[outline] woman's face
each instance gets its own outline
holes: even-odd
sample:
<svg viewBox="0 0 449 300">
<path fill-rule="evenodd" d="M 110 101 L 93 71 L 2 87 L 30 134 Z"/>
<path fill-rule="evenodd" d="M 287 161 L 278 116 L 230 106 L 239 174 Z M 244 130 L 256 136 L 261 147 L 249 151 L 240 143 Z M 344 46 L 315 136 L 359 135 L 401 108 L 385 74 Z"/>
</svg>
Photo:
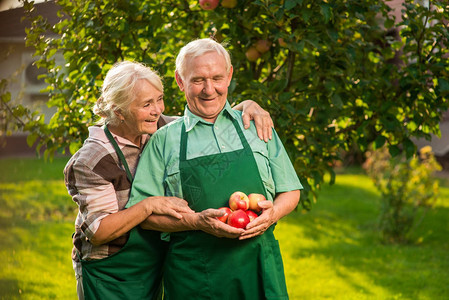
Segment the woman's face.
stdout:
<svg viewBox="0 0 449 300">
<path fill-rule="evenodd" d="M 130 132 L 138 135 L 155 133 L 157 129 L 157 123 L 161 114 L 164 110 L 163 92 L 160 91 L 153 86 L 149 81 L 143 79 L 138 81 L 135 89 L 136 99 L 130 104 L 127 116 L 125 117 L 124 124 Z"/>
</svg>

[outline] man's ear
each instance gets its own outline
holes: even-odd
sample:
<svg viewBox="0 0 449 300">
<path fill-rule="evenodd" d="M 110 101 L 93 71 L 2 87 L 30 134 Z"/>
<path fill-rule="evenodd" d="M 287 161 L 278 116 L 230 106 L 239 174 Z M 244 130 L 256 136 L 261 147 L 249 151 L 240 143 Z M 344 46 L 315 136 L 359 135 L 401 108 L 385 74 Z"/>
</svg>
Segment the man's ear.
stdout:
<svg viewBox="0 0 449 300">
<path fill-rule="evenodd" d="M 184 83 L 181 77 L 178 72 L 179 71 L 175 71 L 175 78 L 179 88 L 180 88 L 181 91 L 184 91 Z"/>
<path fill-rule="evenodd" d="M 232 79 L 233 71 L 233 66 L 231 65 L 228 77 L 228 87 L 230 84 Z"/>
</svg>

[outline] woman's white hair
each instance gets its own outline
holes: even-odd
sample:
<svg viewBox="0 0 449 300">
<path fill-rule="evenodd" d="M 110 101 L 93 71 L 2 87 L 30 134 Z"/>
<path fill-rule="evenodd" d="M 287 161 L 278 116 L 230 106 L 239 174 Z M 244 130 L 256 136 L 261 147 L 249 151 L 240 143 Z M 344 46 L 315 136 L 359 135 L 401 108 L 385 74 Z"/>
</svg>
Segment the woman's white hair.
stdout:
<svg viewBox="0 0 449 300">
<path fill-rule="evenodd" d="M 99 124 L 106 124 L 117 125 L 121 122 L 115 113 L 117 110 L 126 115 L 129 111 L 129 106 L 135 99 L 135 88 L 139 80 L 146 80 L 162 93 L 163 91 L 163 85 L 161 79 L 157 73 L 150 68 L 141 63 L 126 61 L 115 63 L 113 66 L 108 72 L 103 83 L 101 96 L 97 101 L 93 109 L 94 113 L 101 117 Z"/>
<path fill-rule="evenodd" d="M 180 51 L 176 59 L 176 71 L 181 77 L 184 81 L 186 69 L 186 60 L 189 58 L 195 58 L 204 54 L 208 52 L 216 52 L 224 57 L 226 64 L 226 69 L 228 73 L 231 69 L 231 60 L 230 55 L 223 45 L 210 38 L 206 38 L 202 39 L 198 39 L 191 42 L 184 46 Z"/>
</svg>

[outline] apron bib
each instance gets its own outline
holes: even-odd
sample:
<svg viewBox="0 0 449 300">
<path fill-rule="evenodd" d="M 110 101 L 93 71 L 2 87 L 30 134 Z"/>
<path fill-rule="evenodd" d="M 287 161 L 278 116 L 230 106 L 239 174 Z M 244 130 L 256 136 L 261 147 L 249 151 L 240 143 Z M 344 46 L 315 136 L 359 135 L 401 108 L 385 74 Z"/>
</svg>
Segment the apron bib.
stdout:
<svg viewBox="0 0 449 300">
<path fill-rule="evenodd" d="M 81 260 L 82 268 L 84 294 L 85 300 L 94 299 L 105 299 L 109 300 L 122 299 L 162 299 L 162 293 L 161 285 L 162 277 L 162 270 L 163 264 L 168 247 L 168 244 L 160 239 L 160 232 L 145 230 L 136 225 L 130 232 L 128 241 L 119 251 L 105 258 L 96 260 Z M 128 178 L 131 183 L 133 179 L 123 154 L 112 136 L 105 125 L 104 129 L 107 136 L 114 147 L 127 173 Z"/>
<path fill-rule="evenodd" d="M 174 233 L 170 234 L 170 246 L 165 267 L 164 279 L 165 295 L 169 300 L 186 299 L 288 299 L 286 287 L 282 260 L 278 243 L 273 234 L 274 224 L 261 236 L 245 240 L 218 238 L 200 231 L 193 231 Z M 182 129 L 180 151 L 180 174 L 184 198 L 192 209 L 196 211 L 227 206 L 230 195 L 236 191 L 241 191 L 247 194 L 252 193 L 260 193 L 265 195 L 265 189 L 262 181 L 251 149 L 237 121 L 232 119 L 244 149 L 226 153 L 222 153 L 186 160 L 187 136 L 184 125 Z"/>
<path fill-rule="evenodd" d="M 121 299 L 125 300 L 130 299 L 161 299 L 160 286 L 162 278 L 162 270 L 165 254 L 167 250 L 167 243 L 161 241 L 159 232 L 142 229 L 138 226 L 131 230 L 128 241 L 122 249 L 112 255 L 102 259 L 94 260 L 82 260 L 82 266 L 83 284 L 85 300 L 94 299 L 104 299 L 110 300 Z"/>
</svg>

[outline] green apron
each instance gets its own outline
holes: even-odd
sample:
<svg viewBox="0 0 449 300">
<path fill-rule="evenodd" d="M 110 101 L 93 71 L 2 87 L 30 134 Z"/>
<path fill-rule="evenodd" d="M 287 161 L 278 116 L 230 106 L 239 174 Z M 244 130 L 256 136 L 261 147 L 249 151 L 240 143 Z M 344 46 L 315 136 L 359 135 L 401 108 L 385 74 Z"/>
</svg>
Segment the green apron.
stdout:
<svg viewBox="0 0 449 300">
<path fill-rule="evenodd" d="M 193 231 L 174 233 L 170 234 L 170 245 L 164 272 L 165 297 L 170 300 L 185 299 L 211 299 L 215 300 L 228 299 L 288 299 L 282 260 L 278 243 L 273 234 L 274 224 L 263 235 L 246 240 L 219 238 L 200 231 Z M 217 208 L 228 205 L 229 196 L 236 191 L 265 194 L 265 189 L 262 181 L 251 149 L 237 121 L 232 119 L 244 149 L 231 152 L 211 155 L 195 158 L 190 160 L 186 160 L 187 136 L 184 125 L 182 128 L 180 150 L 180 175 L 182 184 L 184 199 L 188 201 L 191 208 L 196 211 L 201 211 L 208 208 Z"/>
<path fill-rule="evenodd" d="M 141 229 L 139 225 L 130 231 L 127 243 L 117 252 L 105 258 L 96 260 L 81 260 L 82 267 L 83 283 L 85 300 L 94 299 L 134 299 L 138 300 L 143 299 L 154 299 L 161 298 L 161 292 L 162 269 L 165 256 L 167 252 L 168 244 L 160 239 L 160 232 Z M 125 159 L 121 151 L 106 126 L 105 132 L 115 149 L 127 173 L 128 178 L 131 183 L 133 179 Z"/>
</svg>

